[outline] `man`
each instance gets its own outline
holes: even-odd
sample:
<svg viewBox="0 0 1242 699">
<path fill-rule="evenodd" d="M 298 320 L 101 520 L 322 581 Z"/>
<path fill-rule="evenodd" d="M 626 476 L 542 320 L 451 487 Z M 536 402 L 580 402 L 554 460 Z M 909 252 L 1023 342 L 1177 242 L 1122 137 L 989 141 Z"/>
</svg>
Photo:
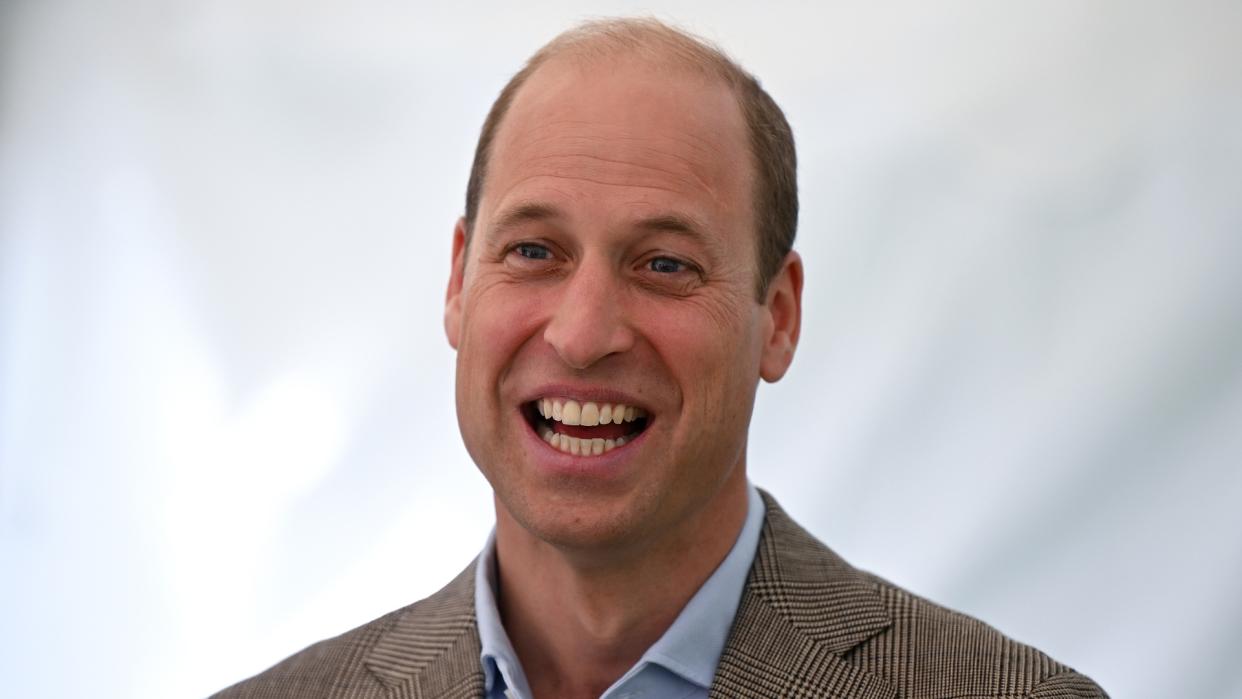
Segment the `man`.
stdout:
<svg viewBox="0 0 1242 699">
<path fill-rule="evenodd" d="M 495 490 L 496 531 L 478 560 L 436 595 L 333 639 L 314 645 L 219 697 L 1102 697 L 1092 681 L 972 619 L 934 605 L 847 564 L 791 521 L 771 498 L 748 485 L 745 466 L 748 428 L 758 380 L 778 381 L 790 365 L 799 335 L 803 266 L 793 246 L 797 209 L 793 139 L 781 111 L 755 80 L 713 48 L 652 20 L 594 22 L 570 31 L 540 50 L 500 94 L 483 128 L 468 188 L 466 214 L 456 225 L 445 317 L 447 338 L 457 352 L 457 410 L 466 449 Z"/>
</svg>

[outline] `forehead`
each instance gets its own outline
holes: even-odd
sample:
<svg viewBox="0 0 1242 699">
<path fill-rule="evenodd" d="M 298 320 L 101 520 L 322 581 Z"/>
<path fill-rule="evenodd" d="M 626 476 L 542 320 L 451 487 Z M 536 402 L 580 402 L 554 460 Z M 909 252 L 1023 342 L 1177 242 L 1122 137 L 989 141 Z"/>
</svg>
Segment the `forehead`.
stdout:
<svg viewBox="0 0 1242 699">
<path fill-rule="evenodd" d="M 480 213 L 482 217 L 524 199 L 559 199 L 563 205 L 619 216 L 640 215 L 639 209 L 674 208 L 714 226 L 727 221 L 752 221 L 752 168 L 744 120 L 732 90 L 722 81 L 685 68 L 635 58 L 578 60 L 556 58 L 541 66 L 522 87 L 502 123 L 493 146 Z"/>
</svg>

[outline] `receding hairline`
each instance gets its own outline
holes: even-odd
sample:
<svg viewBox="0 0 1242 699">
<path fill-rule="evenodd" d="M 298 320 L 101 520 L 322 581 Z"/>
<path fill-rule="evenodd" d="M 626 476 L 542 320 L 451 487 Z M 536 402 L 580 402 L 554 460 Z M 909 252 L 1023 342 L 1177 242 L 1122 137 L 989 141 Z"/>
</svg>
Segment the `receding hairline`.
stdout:
<svg viewBox="0 0 1242 699">
<path fill-rule="evenodd" d="M 656 73 L 690 73 L 721 84 L 734 98 L 745 134 L 749 130 L 741 97 L 741 84 L 749 75 L 721 48 L 712 41 L 654 18 L 638 16 L 587 20 L 559 34 L 533 54 L 510 82 L 511 94 L 502 94 L 493 107 L 503 105 L 502 111 L 494 116 L 498 120 L 485 130 L 489 137 L 484 151 L 476 154 L 476 167 L 480 176 L 475 194 L 480 201 L 485 190 L 496 140 L 504 129 L 513 106 L 534 76 L 548 64 L 564 62 L 575 68 L 584 69 L 618 58 L 639 62 Z M 467 237 L 471 237 L 478 212 L 471 209 L 469 200 L 465 218 Z M 753 174 L 758 175 L 757 163 L 752 163 Z"/>
<path fill-rule="evenodd" d="M 781 109 L 754 76 L 716 44 L 686 30 L 647 16 L 589 20 L 561 33 L 539 49 L 506 84 L 489 111 L 480 134 L 468 182 L 464 220 L 467 246 L 471 238 L 488 177 L 489 163 L 497 134 L 508 120 L 509 109 L 530 78 L 551 60 L 592 65 L 620 56 L 643 63 L 656 73 L 698 75 L 729 90 L 744 122 L 753 184 L 752 203 L 757 251 L 756 296 L 760 301 L 795 241 L 798 215 L 797 160 L 792 131 Z"/>
<path fill-rule="evenodd" d="M 560 34 L 537 51 L 528 62 L 531 74 L 545 63 L 553 59 L 566 59 L 590 62 L 623 56 L 629 58 L 649 61 L 657 68 L 675 68 L 690 69 L 733 86 L 743 71 L 727 53 L 712 41 L 682 29 L 673 27 L 653 18 L 641 17 L 590 20 Z"/>
</svg>

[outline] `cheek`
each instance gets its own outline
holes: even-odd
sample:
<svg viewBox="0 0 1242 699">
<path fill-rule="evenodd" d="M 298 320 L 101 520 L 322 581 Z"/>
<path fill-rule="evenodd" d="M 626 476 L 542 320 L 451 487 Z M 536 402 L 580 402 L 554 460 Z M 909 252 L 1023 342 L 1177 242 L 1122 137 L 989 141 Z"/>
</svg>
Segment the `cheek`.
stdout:
<svg viewBox="0 0 1242 699">
<path fill-rule="evenodd" d="M 457 352 L 455 392 L 460 433 L 473 460 L 490 480 L 503 474 L 494 474 L 488 465 L 513 461 L 504 454 L 507 449 L 515 448 L 516 442 L 505 438 L 502 427 L 510 425 L 505 416 L 510 407 L 505 390 L 507 378 L 515 373 L 528 354 L 523 350 L 539 329 L 538 302 L 532 295 L 503 284 L 474 284 L 463 299 L 460 340 Z"/>
<path fill-rule="evenodd" d="M 498 390 L 499 382 L 521 356 L 522 346 L 539 333 L 548 301 L 543 294 L 518 286 L 482 281 L 469 290 L 462 309 L 461 341 L 458 348 L 458 385 L 465 383 L 472 384 L 476 391 Z"/>
<path fill-rule="evenodd" d="M 494 348 L 498 343 L 509 341 L 510 337 L 521 333 L 533 319 L 535 310 L 538 306 L 536 295 L 521 287 L 487 279 L 479 279 L 466 292 L 462 310 L 462 329 L 463 341 L 483 345 L 488 349 Z"/>
<path fill-rule="evenodd" d="M 683 308 L 658 314 L 658 320 L 649 324 L 648 336 L 674 375 L 674 382 L 682 393 L 683 408 L 696 415 L 695 419 L 709 423 L 722 422 L 732 423 L 748 414 L 758 376 L 760 360 L 760 344 L 757 339 L 758 315 L 748 306 L 705 302 L 688 304 Z"/>
</svg>

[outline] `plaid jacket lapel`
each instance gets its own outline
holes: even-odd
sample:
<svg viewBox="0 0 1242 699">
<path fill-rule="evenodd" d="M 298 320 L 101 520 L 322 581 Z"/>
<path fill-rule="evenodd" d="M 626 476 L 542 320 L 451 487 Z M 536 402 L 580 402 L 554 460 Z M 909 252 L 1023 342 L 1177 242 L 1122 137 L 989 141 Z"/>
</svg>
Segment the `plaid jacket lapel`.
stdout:
<svg viewBox="0 0 1242 699">
<path fill-rule="evenodd" d="M 480 645 L 474 611 L 474 581 L 475 563 L 471 564 L 447 586 L 409 610 L 379 640 L 368 652 L 363 662 L 388 690 L 389 697 L 404 699 L 483 699 L 484 679 L 480 664 Z"/>
<path fill-rule="evenodd" d="M 762 493 L 768 510 L 756 557 L 710 692 L 711 699 L 731 697 L 803 697 L 851 699 L 893 699 L 898 692 L 884 679 L 866 672 L 842 659 L 841 655 L 890 626 L 892 622 L 875 589 L 858 572 L 791 520 L 767 493 Z"/>
</svg>

